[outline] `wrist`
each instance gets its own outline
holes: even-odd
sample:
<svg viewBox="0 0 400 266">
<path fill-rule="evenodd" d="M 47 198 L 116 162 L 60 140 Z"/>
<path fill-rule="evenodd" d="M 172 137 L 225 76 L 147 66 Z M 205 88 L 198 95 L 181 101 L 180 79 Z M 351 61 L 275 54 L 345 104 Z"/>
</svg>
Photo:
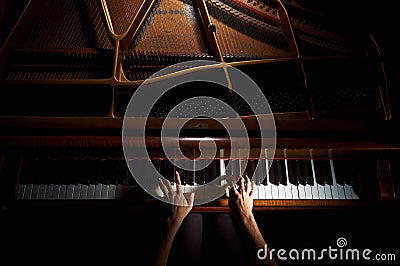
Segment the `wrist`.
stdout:
<svg viewBox="0 0 400 266">
<path fill-rule="evenodd" d="M 168 217 L 166 223 L 166 227 L 167 231 L 177 231 L 180 226 L 182 222 L 182 220 L 175 217 Z"/>
<path fill-rule="evenodd" d="M 243 214 L 241 218 L 243 225 L 247 228 L 251 228 L 255 226 L 256 224 L 255 218 L 252 212 L 250 212 L 244 215 Z"/>
</svg>

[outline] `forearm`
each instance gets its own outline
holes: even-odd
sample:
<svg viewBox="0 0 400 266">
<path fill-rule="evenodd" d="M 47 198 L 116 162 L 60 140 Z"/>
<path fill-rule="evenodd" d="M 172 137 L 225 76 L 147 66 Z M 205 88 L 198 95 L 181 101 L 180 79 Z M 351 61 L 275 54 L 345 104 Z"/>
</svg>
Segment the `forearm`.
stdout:
<svg viewBox="0 0 400 266">
<path fill-rule="evenodd" d="M 165 226 L 165 231 L 162 237 L 159 245 L 156 251 L 152 265 L 157 266 L 163 266 L 167 265 L 168 257 L 176 234 L 180 226 L 181 222 L 168 219 Z"/>
<path fill-rule="evenodd" d="M 268 246 L 263 236 L 260 231 L 254 216 L 253 214 L 249 214 L 239 220 L 239 224 L 242 228 L 241 232 L 244 232 L 244 237 L 247 242 L 247 246 L 249 247 L 250 259 L 253 265 L 277 265 L 276 260 L 268 256 L 264 259 L 259 259 L 258 254 L 259 250 L 262 250 L 268 254 L 270 254 Z"/>
<path fill-rule="evenodd" d="M 241 226 L 243 230 L 243 232 L 246 232 L 246 236 L 247 240 L 252 248 L 252 249 L 257 250 L 264 247 L 265 243 L 265 241 L 261 233 L 254 217 L 251 213 L 250 215 L 247 216 L 242 218 L 239 222 L 239 226 Z"/>
</svg>

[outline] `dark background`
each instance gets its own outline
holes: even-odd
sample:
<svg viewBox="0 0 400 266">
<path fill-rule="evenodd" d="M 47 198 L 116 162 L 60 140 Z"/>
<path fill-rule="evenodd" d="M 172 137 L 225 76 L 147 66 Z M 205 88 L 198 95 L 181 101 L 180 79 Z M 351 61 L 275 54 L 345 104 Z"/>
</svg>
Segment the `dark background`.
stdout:
<svg viewBox="0 0 400 266">
<path fill-rule="evenodd" d="M 2 218 L 0 234 L 2 245 L 0 251 L 1 263 L 5 263 L 7 256 L 14 263 L 36 263 L 57 265 L 63 263 L 93 264 L 102 262 L 117 266 L 123 263 L 138 265 L 146 253 L 146 245 L 152 241 L 151 234 L 159 225 L 160 217 L 152 212 L 120 212 L 114 209 L 106 209 L 93 213 L 70 211 L 64 209 L 50 213 L 37 211 L 29 211 L 23 214 L 12 214 Z M 338 237 L 345 237 L 348 241 L 348 248 L 368 248 L 380 253 L 396 253 L 397 259 L 400 260 L 399 247 L 399 219 L 396 214 L 396 209 L 390 208 L 385 209 L 373 208 L 367 209 L 360 209 L 344 211 L 303 211 L 299 212 L 289 211 L 256 213 L 256 218 L 262 226 L 261 230 L 272 247 L 291 249 L 292 248 L 326 248 L 330 245 L 335 246 L 335 242 Z M 399 95 L 398 36 L 398 12 L 394 5 L 395 1 L 377 1 L 297 0 L 302 5 L 334 17 L 339 16 L 360 30 L 372 32 L 380 46 L 389 85 L 391 106 L 394 120 L 400 112 Z M 1 0 L 0 5 L 0 46 L 2 46 L 21 13 L 27 1 Z M 369 265 L 391 265 L 391 262 L 374 263 L 356 262 L 322 261 L 328 265 L 356 264 Z M 215 249 L 227 243 L 216 243 Z M 308 262 L 304 264 L 320 265 L 321 262 L 314 263 Z M 291 263 L 282 261 L 282 265 Z"/>
</svg>

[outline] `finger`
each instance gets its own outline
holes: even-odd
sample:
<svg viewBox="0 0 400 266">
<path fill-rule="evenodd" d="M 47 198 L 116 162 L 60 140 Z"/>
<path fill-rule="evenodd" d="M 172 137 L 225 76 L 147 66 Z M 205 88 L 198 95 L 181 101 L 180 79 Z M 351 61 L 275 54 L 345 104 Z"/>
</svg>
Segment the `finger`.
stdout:
<svg viewBox="0 0 400 266">
<path fill-rule="evenodd" d="M 245 185 L 246 193 L 249 193 L 251 189 L 251 186 L 249 177 L 246 175 L 245 180 Z"/>
<path fill-rule="evenodd" d="M 167 184 L 167 188 L 169 192 L 169 194 L 170 192 L 172 196 L 174 192 L 174 187 L 173 189 L 171 182 L 166 182 Z"/>
<path fill-rule="evenodd" d="M 235 192 L 233 193 L 237 195 L 239 192 L 237 186 L 237 185 L 233 180 L 232 183 L 232 190 Z"/>
<path fill-rule="evenodd" d="M 194 202 L 194 198 L 195 194 L 196 193 L 192 192 L 189 197 L 189 203 L 188 201 L 189 206 L 193 206 Z"/>
<path fill-rule="evenodd" d="M 165 196 L 169 199 L 169 195 L 168 191 L 169 192 L 167 188 L 161 179 L 162 178 L 159 178 L 160 186 L 161 189 Z"/>
<path fill-rule="evenodd" d="M 182 193 L 181 182 L 180 175 L 177 170 L 175 173 L 176 174 L 176 178 L 175 178 L 177 185 L 177 192 L 180 196 Z"/>
<path fill-rule="evenodd" d="M 239 198 L 239 194 L 238 190 L 236 186 L 236 183 L 233 181 L 230 182 L 232 183 L 231 187 L 229 191 L 228 204 L 230 205 L 234 203 Z"/>
<path fill-rule="evenodd" d="M 245 181 L 243 177 L 241 175 L 240 180 L 239 186 L 240 186 L 239 188 L 241 193 L 244 194 L 245 188 Z"/>
<path fill-rule="evenodd" d="M 255 188 L 255 183 L 253 180 L 250 185 L 251 188 L 250 189 L 249 196 L 253 196 L 256 186 Z"/>
</svg>

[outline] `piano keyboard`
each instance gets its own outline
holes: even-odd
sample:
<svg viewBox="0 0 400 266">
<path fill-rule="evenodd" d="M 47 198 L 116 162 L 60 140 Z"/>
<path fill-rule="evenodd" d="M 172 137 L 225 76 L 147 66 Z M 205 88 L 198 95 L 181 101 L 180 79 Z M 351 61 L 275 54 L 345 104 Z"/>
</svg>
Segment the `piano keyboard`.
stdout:
<svg viewBox="0 0 400 266">
<path fill-rule="evenodd" d="M 357 164 L 350 158 L 336 158 L 331 156 L 331 151 L 326 152 L 326 157 L 320 157 L 320 151 L 306 150 L 307 157 L 303 156 L 291 157 L 292 150 L 276 150 L 275 156 L 270 159 L 249 159 L 247 163 L 239 158 L 235 159 L 217 158 L 203 170 L 195 171 L 185 171 L 178 169 L 165 158 L 153 159 L 152 163 L 163 176 L 172 181 L 176 169 L 180 172 L 183 192 L 188 193 L 195 191 L 201 191 L 202 185 L 207 183 L 220 176 L 222 185 L 218 189 L 224 189 L 229 188 L 228 177 L 243 172 L 256 182 L 255 200 L 263 199 L 280 200 L 300 200 L 304 199 L 321 200 L 329 199 L 352 200 L 358 199 L 358 178 Z M 20 200 L 105 199 L 137 199 L 142 197 L 149 198 L 137 183 L 128 169 L 126 160 L 122 158 L 35 158 L 26 161 L 22 170 L 16 194 L 16 198 Z M 187 160 L 188 164 L 203 163 L 199 160 Z M 230 160 L 232 167 L 227 167 Z M 257 164 L 261 166 L 255 171 Z M 271 164 L 269 171 L 267 165 Z M 161 190 L 156 188 L 162 194 Z"/>
</svg>

